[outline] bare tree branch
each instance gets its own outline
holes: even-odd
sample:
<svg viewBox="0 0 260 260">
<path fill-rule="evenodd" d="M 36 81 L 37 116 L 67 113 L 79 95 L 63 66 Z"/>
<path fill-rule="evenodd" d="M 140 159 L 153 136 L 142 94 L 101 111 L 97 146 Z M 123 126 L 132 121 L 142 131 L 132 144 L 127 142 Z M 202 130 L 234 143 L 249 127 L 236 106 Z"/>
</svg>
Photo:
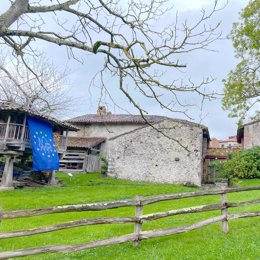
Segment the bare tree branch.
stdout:
<svg viewBox="0 0 260 260">
<path fill-rule="evenodd" d="M 180 70 L 185 70 L 187 64 L 181 61 L 182 55 L 201 49 L 208 50 L 211 43 L 220 38 L 221 34 L 218 30 L 220 23 L 211 24 L 211 19 L 215 13 L 222 9 L 217 0 L 213 2 L 211 9 L 207 10 L 202 10 L 197 20 L 192 24 L 187 20 L 182 19 L 178 11 L 174 16 L 170 1 L 164 0 L 152 0 L 148 1 L 130 0 L 127 5 L 121 0 L 53 0 L 49 1 L 15 0 L 6 12 L 0 15 L 0 43 L 13 51 L 16 56 L 20 56 L 22 61 L 29 55 L 36 56 L 35 44 L 38 40 L 66 47 L 70 56 L 80 60 L 72 50 L 80 50 L 92 55 L 104 56 L 104 62 L 99 75 L 101 79 L 99 85 L 107 92 L 111 91 L 104 85 L 106 75 L 118 79 L 118 88 L 127 98 L 143 117 L 147 112 L 138 101 L 134 98 L 133 91 L 137 91 L 141 97 L 153 100 L 162 108 L 175 113 L 181 113 L 190 119 L 188 108 L 193 104 L 182 101 L 182 97 L 190 93 L 195 93 L 203 99 L 213 99 L 214 93 L 207 92 L 207 85 L 211 83 L 213 78 L 209 77 L 196 84 L 187 78 L 179 80 L 173 75 Z M 41 86 L 42 83 L 39 77 L 31 71 Z M 161 21 L 162 17 L 167 17 L 168 25 Z M 165 72 L 170 72 L 170 76 L 164 78 Z M 167 95 L 167 101 L 163 98 Z"/>
</svg>

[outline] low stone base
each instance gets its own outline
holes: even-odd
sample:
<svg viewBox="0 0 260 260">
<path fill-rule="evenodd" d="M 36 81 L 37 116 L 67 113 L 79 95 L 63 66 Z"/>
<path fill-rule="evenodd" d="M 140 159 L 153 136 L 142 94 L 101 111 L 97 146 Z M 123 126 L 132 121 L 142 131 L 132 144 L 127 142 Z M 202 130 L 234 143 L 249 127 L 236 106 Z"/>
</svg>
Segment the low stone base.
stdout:
<svg viewBox="0 0 260 260">
<path fill-rule="evenodd" d="M 0 192 L 3 191 L 10 190 L 14 190 L 14 187 L 8 187 L 0 186 Z"/>
</svg>

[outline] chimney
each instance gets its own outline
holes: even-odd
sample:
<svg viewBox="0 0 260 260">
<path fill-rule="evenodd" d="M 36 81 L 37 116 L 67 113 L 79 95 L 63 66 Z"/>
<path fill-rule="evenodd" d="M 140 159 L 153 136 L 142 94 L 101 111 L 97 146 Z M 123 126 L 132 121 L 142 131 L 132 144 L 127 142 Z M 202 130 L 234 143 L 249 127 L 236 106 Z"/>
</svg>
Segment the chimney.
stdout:
<svg viewBox="0 0 260 260">
<path fill-rule="evenodd" d="M 106 116 L 107 114 L 106 107 L 104 106 L 99 106 L 97 110 L 97 115 L 102 116 Z"/>
</svg>

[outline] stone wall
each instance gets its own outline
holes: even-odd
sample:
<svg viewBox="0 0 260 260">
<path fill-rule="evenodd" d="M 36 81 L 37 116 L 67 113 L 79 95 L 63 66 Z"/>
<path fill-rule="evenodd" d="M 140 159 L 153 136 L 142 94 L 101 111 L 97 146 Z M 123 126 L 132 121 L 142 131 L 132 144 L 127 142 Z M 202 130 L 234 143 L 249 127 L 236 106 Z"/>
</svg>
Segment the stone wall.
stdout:
<svg viewBox="0 0 260 260">
<path fill-rule="evenodd" d="M 140 128 L 141 124 L 132 124 L 134 123 L 128 124 L 124 124 L 122 123 L 118 124 L 112 123 L 114 124 L 108 123 L 106 124 L 100 124 L 80 125 L 74 125 L 81 130 L 77 131 L 79 132 L 69 132 L 69 136 L 78 137 L 98 137 L 111 138 L 124 133 L 131 131 L 135 129 Z"/>
<path fill-rule="evenodd" d="M 250 124 L 244 126 L 244 147 L 245 149 L 250 148 L 257 146 L 260 146 L 260 121 Z"/>
<path fill-rule="evenodd" d="M 203 132 L 201 127 L 190 124 L 175 122 L 171 120 L 165 120 L 155 126 L 167 135 L 176 139 L 189 148 L 189 152 L 180 146 L 177 142 L 166 137 L 150 127 L 145 127 L 115 138 L 110 139 L 107 143 L 109 167 L 108 172 L 108 176 L 124 179 L 163 183 L 189 183 L 197 185 L 201 185 L 203 154 L 203 146 L 205 146 L 205 140 L 203 143 Z"/>
</svg>

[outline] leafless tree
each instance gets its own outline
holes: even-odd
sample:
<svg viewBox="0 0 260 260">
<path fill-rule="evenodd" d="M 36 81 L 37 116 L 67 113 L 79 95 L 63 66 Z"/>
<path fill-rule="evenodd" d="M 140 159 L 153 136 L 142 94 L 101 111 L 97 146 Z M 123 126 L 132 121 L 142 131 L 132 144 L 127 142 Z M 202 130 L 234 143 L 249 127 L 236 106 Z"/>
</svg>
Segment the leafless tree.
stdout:
<svg viewBox="0 0 260 260">
<path fill-rule="evenodd" d="M 36 57 L 38 58 L 30 57 L 25 62 L 24 58 L 19 57 L 13 57 L 12 55 L 2 52 L 0 56 L 0 101 L 5 101 L 22 105 L 26 108 L 34 110 L 45 115 L 65 115 L 68 110 L 73 106 L 74 100 L 68 97 L 66 84 L 67 84 L 66 78 L 68 74 L 66 69 L 62 70 L 58 69 L 42 55 Z"/>
<path fill-rule="evenodd" d="M 74 56 L 74 50 L 79 49 L 91 54 L 104 56 L 104 65 L 99 75 L 101 77 L 100 84 L 105 88 L 102 77 L 109 72 L 114 77 L 118 77 L 118 87 L 142 115 L 146 112 L 132 96 L 127 85 L 140 92 L 144 97 L 156 100 L 161 107 L 172 111 L 186 113 L 186 107 L 182 110 L 176 109 L 183 105 L 177 95 L 190 92 L 195 92 L 201 96 L 209 98 L 213 95 L 203 92 L 204 87 L 213 80 L 209 78 L 202 80 L 201 84 L 194 84 L 190 81 L 184 82 L 172 77 L 168 83 L 162 76 L 165 69 L 182 69 L 187 66 L 180 61 L 181 55 L 199 49 L 207 49 L 210 44 L 221 36 L 216 31 L 220 23 L 211 26 L 209 21 L 215 12 L 220 9 L 217 0 L 212 0 L 212 9 L 207 12 L 202 10 L 199 19 L 191 25 L 187 20 L 181 21 L 177 14 L 169 16 L 174 18 L 168 25 L 161 27 L 160 18 L 167 16 L 169 10 L 171 9 L 167 0 L 152 0 L 148 1 L 136 0 L 130 0 L 127 5 L 119 0 L 48 0 L 44 1 L 36 0 L 10 0 L 11 6 L 0 15 L 0 43 L 13 49 L 17 56 L 31 55 L 35 50 L 35 41 L 40 40 L 62 46 L 67 46 L 69 55 Z M 172 96 L 170 104 L 166 104 L 161 100 L 164 89 Z"/>
</svg>

